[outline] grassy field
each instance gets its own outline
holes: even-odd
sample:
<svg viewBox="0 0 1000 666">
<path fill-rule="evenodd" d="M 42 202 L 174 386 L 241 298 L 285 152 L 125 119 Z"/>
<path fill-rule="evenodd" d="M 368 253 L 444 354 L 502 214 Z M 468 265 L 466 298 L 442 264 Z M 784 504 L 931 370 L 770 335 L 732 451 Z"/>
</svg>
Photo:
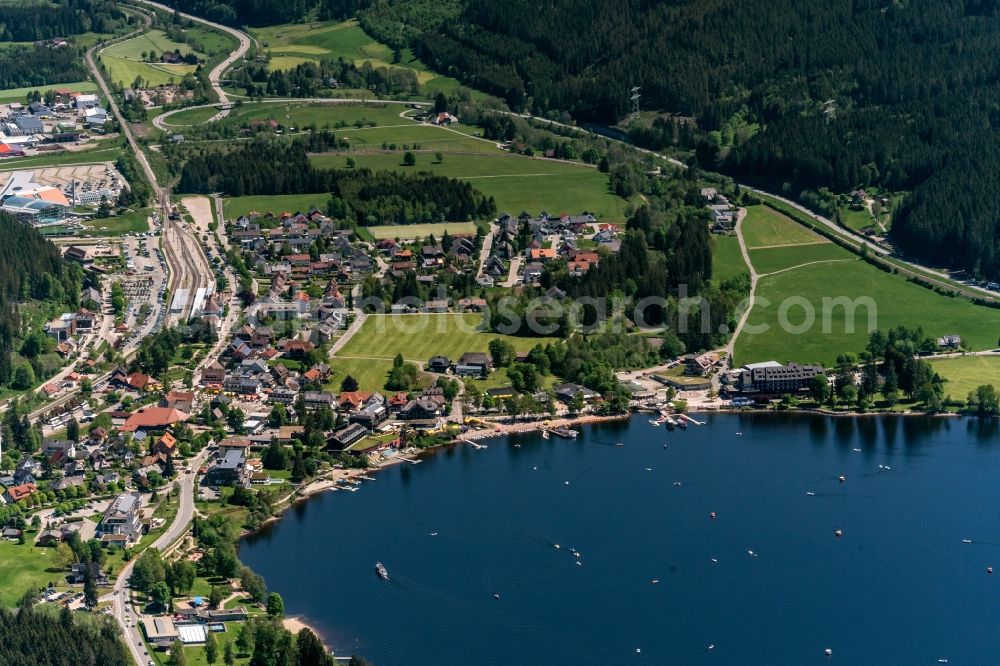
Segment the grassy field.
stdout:
<svg viewBox="0 0 1000 666">
<path fill-rule="evenodd" d="M 385 146 L 395 146 L 401 150 L 405 144 L 416 150 L 471 153 L 490 155 L 498 155 L 502 151 L 494 143 L 476 138 L 467 134 L 436 126 L 417 123 L 398 117 L 396 122 L 390 125 L 362 128 L 349 127 L 340 129 L 335 133 L 340 137 L 348 140 L 353 150 L 362 151 L 383 151 Z"/>
<path fill-rule="evenodd" d="M 945 297 L 875 268 L 847 251 L 831 245 L 822 245 L 825 261 L 833 260 L 837 263 L 817 263 L 759 279 L 756 296 L 758 301 L 750 315 L 748 325 L 737 341 L 735 352 L 737 364 L 767 360 L 833 363 L 840 352 L 861 352 L 867 343 L 869 323 L 883 330 L 899 325 L 911 327 L 922 326 L 929 335 L 960 334 L 973 349 L 993 348 L 1000 328 L 1000 311 L 974 305 L 966 300 Z M 844 307 L 824 307 L 824 299 L 844 298 L 861 303 L 865 298 L 873 307 L 858 306 L 850 322 Z M 776 250 L 753 252 L 752 260 L 759 271 L 758 262 L 769 268 L 787 267 L 789 256 L 782 256 L 778 262 L 760 258 Z M 807 321 L 806 307 L 815 315 L 814 323 L 800 334 L 793 331 Z M 803 251 L 804 246 L 777 251 L 782 252 Z M 780 326 L 782 312 L 790 326 Z M 852 321 L 853 332 L 848 326 Z"/>
<path fill-rule="evenodd" d="M 60 83 L 54 84 L 30 87 L 0 90 L 0 103 L 19 102 L 25 103 L 27 94 L 37 91 L 43 94 L 48 90 L 65 89 L 75 92 L 92 92 L 98 90 L 95 82 L 89 81 Z"/>
<path fill-rule="evenodd" d="M 741 274 L 750 274 L 741 253 L 737 237 L 733 236 L 717 236 L 713 236 L 713 245 L 712 274 L 713 280 L 720 282 Z"/>
<path fill-rule="evenodd" d="M 177 113 L 170 116 L 162 121 L 169 126 L 190 126 L 204 123 L 218 113 L 217 109 L 213 107 L 189 109 Z"/>
<path fill-rule="evenodd" d="M 227 219 L 232 219 L 251 212 L 265 213 L 270 211 L 276 214 L 286 211 L 293 213 L 297 211 L 305 212 L 314 206 L 323 211 L 330 197 L 329 193 L 318 193 L 316 194 L 284 195 L 269 196 L 265 195 L 228 198 L 224 200 L 224 212 Z"/>
<path fill-rule="evenodd" d="M 153 30 L 136 37 L 113 45 L 101 51 L 99 57 L 109 72 L 111 81 L 120 84 L 124 87 L 131 87 L 137 76 L 142 78 L 148 87 L 180 81 L 184 75 L 195 71 L 195 65 L 171 65 L 160 63 L 148 63 L 142 61 L 142 53 L 152 51 L 159 55 L 164 52 L 178 50 L 183 54 L 191 53 L 192 49 L 186 44 L 170 40 L 163 31 Z"/>
<path fill-rule="evenodd" d="M 857 258 L 831 242 L 801 245 L 752 250 L 749 250 L 750 257 L 756 271 L 762 275 L 772 273 L 808 263 L 822 261 L 837 261 L 852 260 Z"/>
<path fill-rule="evenodd" d="M 49 568 L 58 566 L 55 549 L 34 547 L 29 542 L 23 545 L 5 540 L 0 542 L 0 606 L 12 607 L 28 589 L 46 587 L 49 581 L 63 582 L 64 574 L 57 571 L 48 571 Z"/>
<path fill-rule="evenodd" d="M 748 206 L 746 217 L 742 224 L 742 230 L 748 249 L 760 247 L 766 247 L 826 242 L 824 238 L 777 211 L 764 205 Z"/>
<path fill-rule="evenodd" d="M 351 154 L 358 167 L 405 172 L 429 171 L 437 174 L 466 180 L 485 194 L 497 200 L 498 212 L 508 212 L 515 215 L 524 209 L 535 214 L 545 209 L 551 214 L 564 212 L 574 214 L 589 211 L 602 221 L 624 222 L 627 202 L 609 191 L 608 177 L 595 169 L 582 165 L 501 154 L 488 156 L 445 153 L 444 160 L 439 164 L 432 152 L 417 152 L 415 167 L 402 166 L 403 152 L 381 152 L 377 154 Z M 345 168 L 347 156 L 342 154 L 314 156 L 311 161 L 318 166 L 329 168 Z"/>
<path fill-rule="evenodd" d="M 89 150 L 46 154 L 22 158 L 7 159 L 2 163 L 4 167 L 0 172 L 20 169 L 93 163 L 113 162 L 123 153 L 122 149 L 116 146 L 112 148 L 95 146 L 95 148 Z"/>
<path fill-rule="evenodd" d="M 301 127 L 310 124 L 315 124 L 319 127 L 335 127 L 342 124 L 353 125 L 357 122 L 366 123 L 372 122 L 378 126 L 391 125 L 399 125 L 416 126 L 413 121 L 400 117 L 400 113 L 406 109 L 404 105 L 390 104 L 336 103 L 306 104 L 305 103 L 271 103 L 247 104 L 231 112 L 233 117 L 248 120 L 257 120 L 273 119 L 286 126 Z M 345 130 L 354 128 L 344 127 Z"/>
<path fill-rule="evenodd" d="M 840 212 L 845 226 L 852 230 L 860 232 L 861 230 L 874 225 L 874 219 L 866 207 L 858 210 L 854 210 L 849 206 L 840 206 Z"/>
<path fill-rule="evenodd" d="M 345 358 L 333 358 L 328 363 L 332 371 L 331 379 L 327 386 L 328 390 L 335 392 L 340 392 L 340 384 L 344 377 L 350 375 L 358 381 L 359 390 L 366 391 L 384 391 L 386 382 L 393 363 L 389 360 L 376 360 Z M 420 383 L 422 387 L 431 386 L 436 379 L 432 374 L 420 373 Z M 427 359 L 413 359 L 411 360 L 426 362 Z"/>
<path fill-rule="evenodd" d="M 393 239 L 398 238 L 406 240 L 424 238 L 433 233 L 439 240 L 445 231 L 454 234 L 474 234 L 476 230 L 476 222 L 446 222 L 446 223 L 403 225 L 390 225 L 369 227 L 365 228 L 374 238 L 379 239 L 389 238 Z"/>
<path fill-rule="evenodd" d="M 526 338 L 501 335 L 479 331 L 481 315 L 475 314 L 418 314 L 414 315 L 370 315 L 361 328 L 342 349 L 338 356 L 391 360 L 397 353 L 401 353 L 404 358 L 426 362 L 431 356 L 441 354 L 455 361 L 464 352 L 487 352 L 489 342 L 495 338 L 504 338 L 518 351 L 527 351 L 536 345 L 551 342 L 555 338 Z"/>
<path fill-rule="evenodd" d="M 964 400 L 971 391 L 984 384 L 990 384 L 1000 390 L 1000 356 L 965 356 L 930 361 L 934 370 L 947 380 L 944 389 L 944 393 L 956 399 Z"/>
<path fill-rule="evenodd" d="M 439 91 L 450 93 L 460 86 L 457 80 L 432 72 L 407 49 L 403 50 L 400 62 L 393 64 L 393 53 L 389 47 L 374 40 L 354 21 L 340 22 L 318 22 L 280 25 L 257 29 L 251 31 L 264 49 L 269 51 L 272 57 L 269 68 L 273 70 L 285 68 L 300 61 L 341 58 L 358 66 L 366 62 L 375 67 L 393 67 L 413 70 L 416 74 L 423 93 L 428 96 L 433 96 Z"/>
<path fill-rule="evenodd" d="M 85 236 L 117 237 L 127 233 L 145 232 L 149 231 L 148 217 L 153 209 L 146 208 L 133 211 L 121 216 L 92 220 L 83 223 L 84 230 L 79 234 Z"/>
</svg>

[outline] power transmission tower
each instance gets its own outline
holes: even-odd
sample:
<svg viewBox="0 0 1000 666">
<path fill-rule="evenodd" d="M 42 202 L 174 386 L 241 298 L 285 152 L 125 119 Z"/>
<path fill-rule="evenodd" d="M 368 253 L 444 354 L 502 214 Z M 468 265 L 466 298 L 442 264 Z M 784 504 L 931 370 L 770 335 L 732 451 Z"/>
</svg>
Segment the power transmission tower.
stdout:
<svg viewBox="0 0 1000 666">
<path fill-rule="evenodd" d="M 633 86 L 630 91 L 630 112 L 626 119 L 626 123 L 630 122 L 639 117 L 640 110 L 640 106 L 639 106 L 641 95 L 640 93 L 641 87 L 637 86 Z"/>
</svg>

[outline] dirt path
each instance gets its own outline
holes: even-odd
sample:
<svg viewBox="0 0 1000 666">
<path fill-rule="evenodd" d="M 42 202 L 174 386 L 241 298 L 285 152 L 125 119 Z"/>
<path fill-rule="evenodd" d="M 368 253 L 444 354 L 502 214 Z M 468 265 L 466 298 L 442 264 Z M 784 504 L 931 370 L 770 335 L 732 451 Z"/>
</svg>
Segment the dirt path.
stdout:
<svg viewBox="0 0 1000 666">
<path fill-rule="evenodd" d="M 729 363 L 731 368 L 734 349 L 736 341 L 747 321 L 754 305 L 756 288 L 759 277 L 751 261 L 748 250 L 742 232 L 742 225 L 746 215 L 746 209 L 740 208 L 738 214 L 735 229 L 742 255 L 750 273 L 751 282 L 750 293 L 747 299 L 746 306 L 728 343 L 725 348 L 729 359 Z"/>
<path fill-rule="evenodd" d="M 817 260 L 789 267 L 769 273 L 761 274 L 757 277 L 762 277 L 771 276 L 798 269 L 804 267 L 817 264 L 831 263 L 852 262 L 857 260 L 852 258 L 850 259 Z"/>
</svg>

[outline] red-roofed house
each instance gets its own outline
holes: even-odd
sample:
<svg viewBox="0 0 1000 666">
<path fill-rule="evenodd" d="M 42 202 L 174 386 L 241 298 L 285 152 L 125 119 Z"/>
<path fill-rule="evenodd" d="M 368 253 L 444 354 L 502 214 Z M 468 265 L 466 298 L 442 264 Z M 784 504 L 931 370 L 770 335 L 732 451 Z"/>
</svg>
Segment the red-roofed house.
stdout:
<svg viewBox="0 0 1000 666">
<path fill-rule="evenodd" d="M 134 432 L 138 430 L 153 429 L 162 429 L 179 422 L 183 422 L 190 418 L 188 414 L 177 409 L 164 407 L 146 407 L 130 415 L 120 430 L 124 432 Z"/>
<path fill-rule="evenodd" d="M 355 411 L 361 408 L 367 400 L 371 398 L 373 393 L 369 391 L 360 392 L 356 391 L 353 392 L 342 392 L 338 398 L 338 408 L 345 411 Z"/>
<path fill-rule="evenodd" d="M 15 503 L 29 496 L 37 491 L 37 486 L 33 483 L 27 483 L 22 485 L 12 486 L 7 489 L 3 495 L 4 500 L 8 503 Z"/>
<path fill-rule="evenodd" d="M 151 453 L 155 455 L 171 456 L 176 452 L 177 440 L 171 433 L 164 433 L 151 448 Z"/>
</svg>

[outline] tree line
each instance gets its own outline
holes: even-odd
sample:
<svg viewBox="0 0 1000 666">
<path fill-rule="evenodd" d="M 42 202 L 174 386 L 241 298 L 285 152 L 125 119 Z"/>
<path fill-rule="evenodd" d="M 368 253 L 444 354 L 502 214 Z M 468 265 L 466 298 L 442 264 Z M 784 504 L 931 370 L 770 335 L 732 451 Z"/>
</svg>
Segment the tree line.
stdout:
<svg viewBox="0 0 1000 666">
<path fill-rule="evenodd" d="M 27 351 L 31 359 L 43 352 L 45 348 L 36 346 L 26 350 L 19 344 L 26 336 L 21 327 L 21 305 L 33 301 L 39 301 L 50 305 L 54 310 L 61 307 L 74 308 L 79 307 L 79 297 L 84 274 L 77 264 L 64 261 L 56 247 L 28 225 L 23 224 L 7 213 L 0 213 L 0 386 L 9 386 L 18 375 L 18 368 L 25 367 L 25 362 L 15 364 L 12 355 L 15 349 Z M 22 389 L 29 386 L 16 386 Z"/>
<path fill-rule="evenodd" d="M 126 666 L 130 661 L 120 640 L 117 627 L 111 617 L 75 615 L 65 607 L 55 614 L 34 606 L 30 598 L 34 592 L 29 592 L 16 612 L 9 609 L 0 609 L 0 642 L 4 663 L 19 664 L 26 666 L 68 666 L 80 664 L 101 664 L 107 666 Z"/>
<path fill-rule="evenodd" d="M 223 192 L 230 196 L 331 193 L 327 213 L 336 219 L 359 225 L 412 223 L 492 218 L 496 211 L 496 203 L 466 182 L 427 173 L 405 174 L 389 171 L 318 169 L 308 159 L 308 152 L 322 152 L 338 146 L 332 132 L 318 132 L 293 141 L 263 139 L 250 142 L 235 150 L 207 149 L 190 156 L 183 166 L 177 191 L 189 193 Z"/>
<path fill-rule="evenodd" d="M 45 40 L 57 37 L 63 38 L 88 32 L 111 33 L 118 29 L 126 21 L 126 17 L 114 2 L 103 0 L 63 0 L 59 3 L 5 3 L 0 6 L 0 41 L 30 41 Z"/>
</svg>

